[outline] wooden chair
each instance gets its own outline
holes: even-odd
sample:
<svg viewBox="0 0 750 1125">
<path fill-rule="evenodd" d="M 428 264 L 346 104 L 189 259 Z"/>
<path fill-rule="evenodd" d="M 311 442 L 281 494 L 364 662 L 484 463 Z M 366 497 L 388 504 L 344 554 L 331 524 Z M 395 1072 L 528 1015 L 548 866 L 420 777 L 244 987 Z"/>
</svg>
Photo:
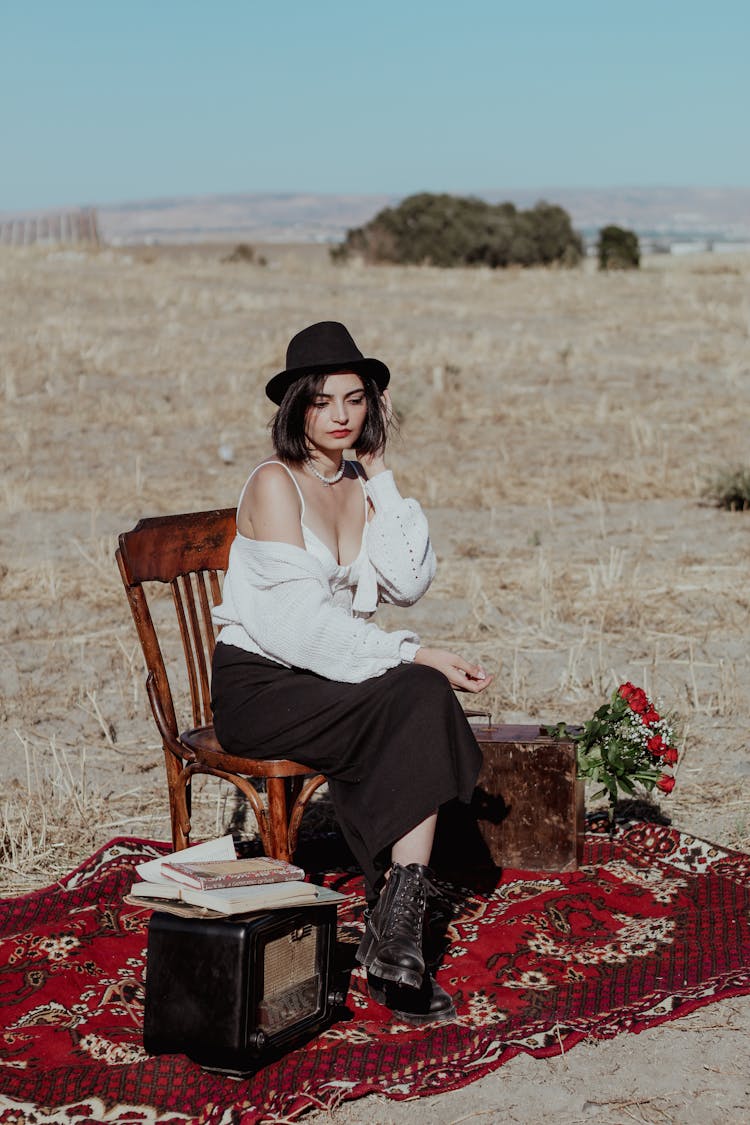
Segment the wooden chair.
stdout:
<svg viewBox="0 0 750 1125">
<path fill-rule="evenodd" d="M 195 774 L 208 774 L 231 782 L 244 794 L 254 811 L 265 854 L 291 861 L 304 808 L 325 778 L 306 767 L 288 760 L 255 760 L 228 754 L 220 747 L 213 729 L 210 702 L 210 670 L 215 638 L 210 609 L 221 601 L 220 577 L 226 569 L 230 546 L 235 534 L 235 508 L 143 519 L 134 528 L 120 536 L 116 556 L 145 659 L 147 671 L 146 688 L 164 751 L 174 849 L 188 847 L 190 834 L 191 780 Z M 169 584 L 178 623 L 192 709 L 192 727 L 180 731 L 170 680 L 154 620 L 157 615 L 157 599 L 147 596 L 145 583 Z M 265 778 L 266 803 L 251 779 Z"/>
</svg>

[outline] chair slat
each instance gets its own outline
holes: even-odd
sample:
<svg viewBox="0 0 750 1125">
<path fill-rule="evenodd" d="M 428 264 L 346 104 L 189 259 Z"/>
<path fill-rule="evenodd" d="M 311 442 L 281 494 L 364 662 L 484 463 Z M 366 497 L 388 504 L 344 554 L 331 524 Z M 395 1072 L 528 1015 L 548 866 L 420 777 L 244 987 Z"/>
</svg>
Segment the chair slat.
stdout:
<svg viewBox="0 0 750 1125">
<path fill-rule="evenodd" d="M 215 645 L 215 633 L 211 615 L 212 604 L 207 587 L 208 576 L 206 572 L 202 571 L 197 574 L 196 578 L 201 609 L 204 634 L 208 657 L 212 658 Z"/>
<path fill-rule="evenodd" d="M 215 606 L 221 604 L 222 598 L 222 591 L 217 570 L 215 569 L 208 569 L 207 572 L 211 591 L 212 603 Z"/>
<path fill-rule="evenodd" d="M 197 575 L 187 575 L 180 578 L 186 605 L 192 643 L 192 656 L 196 672 L 198 693 L 193 700 L 193 712 L 201 717 L 197 721 L 202 723 L 208 721 L 211 715 L 208 670 L 205 647 L 195 594 L 195 583 L 201 584 Z"/>
<path fill-rule="evenodd" d="M 185 589 L 184 585 L 185 579 L 181 576 L 170 582 L 179 626 L 189 683 L 193 721 L 194 725 L 201 725 L 201 717 L 198 673 L 196 668 L 192 641 L 184 601 Z M 181 578 L 183 583 L 180 587 Z"/>
<path fill-rule="evenodd" d="M 202 606 L 205 596 L 205 591 L 201 573 L 194 575 L 187 575 L 182 578 L 185 590 L 193 643 L 193 653 L 198 674 L 200 689 L 200 698 L 198 702 L 198 707 L 201 717 L 199 722 L 209 722 L 211 717 L 210 694 L 207 654 L 207 646 L 208 642 L 201 630 L 201 620 L 199 616 L 195 593 L 196 586 L 199 593 L 199 600 Z"/>
</svg>

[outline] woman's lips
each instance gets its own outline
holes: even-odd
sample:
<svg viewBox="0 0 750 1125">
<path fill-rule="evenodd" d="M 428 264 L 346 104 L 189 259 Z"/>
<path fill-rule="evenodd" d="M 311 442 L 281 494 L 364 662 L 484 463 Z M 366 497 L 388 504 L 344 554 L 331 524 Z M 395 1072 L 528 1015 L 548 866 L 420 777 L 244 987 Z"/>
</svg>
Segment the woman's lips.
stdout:
<svg viewBox="0 0 750 1125">
<path fill-rule="evenodd" d="M 341 438 L 349 436 L 352 430 L 346 429 L 340 429 L 338 430 L 330 431 L 330 436 L 338 438 Z"/>
</svg>

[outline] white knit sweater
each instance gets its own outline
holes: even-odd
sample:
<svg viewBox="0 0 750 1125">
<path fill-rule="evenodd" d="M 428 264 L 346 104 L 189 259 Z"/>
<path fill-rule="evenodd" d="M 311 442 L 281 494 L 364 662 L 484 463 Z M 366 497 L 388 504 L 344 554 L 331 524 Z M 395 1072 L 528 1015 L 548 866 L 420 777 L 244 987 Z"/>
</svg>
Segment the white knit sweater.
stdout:
<svg viewBox="0 0 750 1125">
<path fill-rule="evenodd" d="M 364 482 L 364 491 L 375 509 L 371 521 L 366 520 L 359 557 L 346 567 L 340 566 L 326 547 L 305 524 L 302 498 L 302 526 L 305 549 L 285 543 L 252 540 L 237 533 L 231 548 L 221 604 L 213 610 L 213 621 L 220 629 L 218 641 L 256 653 L 285 666 L 307 669 L 332 680 L 355 683 L 377 676 L 400 663 L 414 660 L 420 638 L 406 630 L 386 632 L 367 620 L 380 601 L 409 606 L 427 590 L 436 570 L 425 514 L 415 500 L 401 498 L 390 470 Z"/>
</svg>

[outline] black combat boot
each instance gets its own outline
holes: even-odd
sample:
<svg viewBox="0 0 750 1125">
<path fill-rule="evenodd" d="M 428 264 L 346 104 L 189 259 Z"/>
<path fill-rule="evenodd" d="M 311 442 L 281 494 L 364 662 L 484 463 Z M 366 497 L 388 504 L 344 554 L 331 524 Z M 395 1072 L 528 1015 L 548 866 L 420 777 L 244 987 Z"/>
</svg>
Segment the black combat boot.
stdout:
<svg viewBox="0 0 750 1125">
<path fill-rule="evenodd" d="M 429 972 L 425 973 L 422 984 L 419 989 L 409 988 L 391 981 L 384 980 L 368 972 L 368 993 L 372 999 L 390 1009 L 397 1018 L 412 1025 L 420 1026 L 431 1023 L 451 1021 L 456 1018 L 456 1011 L 451 997 L 435 980 Z"/>
<path fill-rule="evenodd" d="M 415 989 L 421 988 L 425 971 L 425 962 L 423 952 L 423 932 L 428 893 L 433 891 L 430 868 L 414 863 L 404 867 L 394 862 L 389 876 L 372 911 L 365 914 L 365 932 L 355 957 L 376 977 Z"/>
</svg>

